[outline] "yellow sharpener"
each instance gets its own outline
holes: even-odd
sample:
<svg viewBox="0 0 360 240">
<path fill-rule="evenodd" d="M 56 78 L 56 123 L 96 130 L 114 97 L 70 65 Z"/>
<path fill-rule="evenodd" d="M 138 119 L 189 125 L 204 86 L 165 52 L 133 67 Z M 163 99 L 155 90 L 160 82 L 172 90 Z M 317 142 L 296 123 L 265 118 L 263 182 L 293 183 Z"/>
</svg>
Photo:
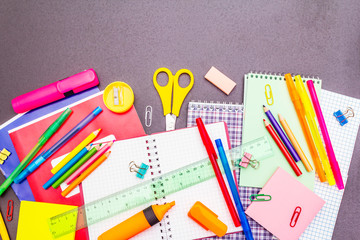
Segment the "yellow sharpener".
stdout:
<svg viewBox="0 0 360 240">
<path fill-rule="evenodd" d="M 188 213 L 188 216 L 206 230 L 210 230 L 211 231 L 219 237 L 221 237 L 225 235 L 227 231 L 228 227 L 223 222 L 218 219 L 218 215 L 217 215 L 203 204 L 201 202 L 197 201 L 193 206 Z"/>
<path fill-rule="evenodd" d="M 129 85 L 123 82 L 118 81 L 116 82 L 110 83 L 105 89 L 103 95 L 103 99 L 104 103 L 109 110 L 116 113 L 123 113 L 129 110 L 132 106 L 134 102 L 134 95 L 133 91 Z"/>
</svg>

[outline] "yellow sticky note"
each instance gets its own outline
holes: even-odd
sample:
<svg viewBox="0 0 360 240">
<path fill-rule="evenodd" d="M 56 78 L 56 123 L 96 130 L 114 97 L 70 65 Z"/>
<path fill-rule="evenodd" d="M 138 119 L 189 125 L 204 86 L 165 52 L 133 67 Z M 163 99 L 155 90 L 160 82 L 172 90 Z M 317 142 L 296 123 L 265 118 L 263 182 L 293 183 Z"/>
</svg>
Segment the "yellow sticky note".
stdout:
<svg viewBox="0 0 360 240">
<path fill-rule="evenodd" d="M 53 239 L 49 229 L 48 223 L 48 219 L 56 215 L 77 208 L 74 206 L 55 204 L 38 202 L 26 201 L 21 201 L 18 225 L 17 235 L 16 239 L 20 240 L 35 239 Z M 55 240 L 74 240 L 75 236 L 75 232 L 58 238 Z"/>
</svg>

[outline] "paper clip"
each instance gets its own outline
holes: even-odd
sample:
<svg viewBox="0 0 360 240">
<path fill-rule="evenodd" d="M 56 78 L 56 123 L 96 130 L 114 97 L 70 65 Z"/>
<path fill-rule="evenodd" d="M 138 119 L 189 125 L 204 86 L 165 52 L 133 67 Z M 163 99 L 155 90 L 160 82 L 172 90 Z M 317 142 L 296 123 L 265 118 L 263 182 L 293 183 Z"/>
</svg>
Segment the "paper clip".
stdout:
<svg viewBox="0 0 360 240">
<path fill-rule="evenodd" d="M 266 100 L 268 105 L 273 105 L 274 103 L 274 102 L 271 86 L 268 84 L 266 84 L 265 87 L 265 92 Z M 270 100 L 272 101 L 269 101 Z"/>
<path fill-rule="evenodd" d="M 150 127 L 152 123 L 152 107 L 148 105 L 147 107 L 146 105 L 145 116 L 145 123 L 146 127 Z"/>
<path fill-rule="evenodd" d="M 269 195 L 261 194 L 251 194 L 253 195 L 249 195 L 251 196 L 249 197 L 251 201 L 269 201 L 273 198 Z"/>
<path fill-rule="evenodd" d="M 290 225 L 291 227 L 295 227 L 296 224 L 301 213 L 301 209 L 302 211 L 301 207 L 297 206 L 295 209 L 291 219 Z"/>
<path fill-rule="evenodd" d="M 7 209 L 7 213 L 6 217 L 7 221 L 12 221 L 13 216 L 13 212 L 14 204 L 13 200 L 9 200 L 8 202 Z"/>
<path fill-rule="evenodd" d="M 9 151 L 5 148 L 3 148 L 0 153 L 0 164 L 3 164 L 4 162 L 8 157 L 9 155 L 10 157 L 11 152 Z"/>
<path fill-rule="evenodd" d="M 341 126 L 342 126 L 349 122 L 348 121 L 347 119 L 355 116 L 355 114 L 352 108 L 350 107 L 349 106 L 343 114 L 341 110 L 337 110 L 339 111 L 333 113 L 333 114 L 339 122 Z"/>
<path fill-rule="evenodd" d="M 131 172 L 137 172 L 136 177 L 143 179 L 149 167 L 149 166 L 143 163 L 142 163 L 140 167 L 133 161 L 132 160 L 129 164 L 130 173 Z"/>
<path fill-rule="evenodd" d="M 248 166 L 249 165 L 255 169 L 256 169 L 260 166 L 260 162 L 254 159 L 250 159 L 252 158 L 252 155 L 250 153 L 244 152 L 244 154 L 240 162 L 239 161 L 239 166 L 244 167 L 242 168 L 247 168 Z"/>
</svg>

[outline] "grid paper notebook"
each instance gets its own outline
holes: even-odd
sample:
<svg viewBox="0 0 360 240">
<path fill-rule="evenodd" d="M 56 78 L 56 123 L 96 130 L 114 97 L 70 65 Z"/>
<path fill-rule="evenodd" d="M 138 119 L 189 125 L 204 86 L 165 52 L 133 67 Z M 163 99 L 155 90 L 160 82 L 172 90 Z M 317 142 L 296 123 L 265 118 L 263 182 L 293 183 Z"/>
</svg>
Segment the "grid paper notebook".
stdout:
<svg viewBox="0 0 360 240">
<path fill-rule="evenodd" d="M 111 149 L 111 153 L 108 159 L 91 174 L 82 184 L 85 203 L 88 203 L 143 182 L 152 178 L 190 164 L 199 161 L 208 157 L 206 150 L 202 142 L 198 129 L 194 128 L 188 128 L 120 141 L 115 142 Z M 176 201 L 175 206 L 169 210 L 161 222 L 141 233 L 131 239 L 174 239 L 185 240 L 213 236 L 213 233 L 202 228 L 186 215 L 196 201 L 200 201 L 212 210 L 219 215 L 219 219 L 225 223 L 228 227 L 229 232 L 241 231 L 241 228 L 235 228 L 218 184 L 216 178 L 211 179 L 165 197 L 155 202 L 146 204 L 95 224 L 88 227 L 89 235 L 91 240 L 95 240 L 102 233 L 149 206 L 156 203 L 161 204 L 167 202 Z M 206 128 L 212 141 L 221 138 L 224 145 L 224 149 L 228 149 L 228 139 L 226 127 L 225 123 L 214 123 L 216 124 L 207 125 Z M 139 166 L 142 162 L 149 165 L 149 169 L 143 180 L 136 177 L 136 173 L 129 171 L 129 164 L 132 160 Z"/>
<path fill-rule="evenodd" d="M 196 126 L 196 118 L 201 117 L 204 123 L 208 124 L 222 121 L 227 123 L 230 142 L 231 146 L 234 147 L 241 145 L 243 113 L 243 104 L 221 103 L 206 103 L 208 102 L 191 101 L 188 105 L 187 127 Z M 271 240 L 273 235 L 252 219 L 248 218 L 249 223 L 255 240 Z M 240 198 L 245 210 L 250 204 L 249 195 L 256 194 L 261 190 L 259 188 L 249 187 L 243 187 L 239 186 Z M 216 237 L 215 239 L 237 239 L 246 240 L 245 235 L 241 232 L 230 234 L 228 234 L 221 238 Z M 240 180 L 240 171 L 236 170 L 237 179 Z"/>
<path fill-rule="evenodd" d="M 338 163 L 340 167 L 343 180 L 345 185 L 348 177 L 348 172 L 353 153 L 360 122 L 360 100 L 324 90 L 322 89 L 320 103 L 327 127 L 332 143 Z M 330 186 L 327 184 L 321 183 L 317 177 L 315 183 L 314 192 L 327 202 L 325 204 L 313 221 L 300 238 L 304 240 L 317 239 L 317 240 L 326 239 L 331 239 L 334 229 L 344 190 L 338 190 L 336 186 Z M 347 119 L 349 122 L 342 127 L 332 114 L 339 110 L 344 111 L 347 107 L 351 107 L 355 113 L 355 117 Z"/>
</svg>

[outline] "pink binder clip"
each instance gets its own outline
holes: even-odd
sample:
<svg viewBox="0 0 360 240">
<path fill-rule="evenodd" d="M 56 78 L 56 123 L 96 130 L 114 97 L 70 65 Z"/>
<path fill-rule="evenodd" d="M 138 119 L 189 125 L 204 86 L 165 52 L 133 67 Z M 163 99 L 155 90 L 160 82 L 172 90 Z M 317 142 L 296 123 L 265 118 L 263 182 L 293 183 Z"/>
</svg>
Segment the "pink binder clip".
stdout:
<svg viewBox="0 0 360 240">
<path fill-rule="evenodd" d="M 242 168 L 247 168 L 248 166 L 249 165 L 254 168 L 256 169 L 258 168 L 260 164 L 257 160 L 253 159 L 252 158 L 251 160 L 252 156 L 250 153 L 244 152 L 244 154 L 239 164 L 239 166 L 244 167 Z"/>
</svg>

